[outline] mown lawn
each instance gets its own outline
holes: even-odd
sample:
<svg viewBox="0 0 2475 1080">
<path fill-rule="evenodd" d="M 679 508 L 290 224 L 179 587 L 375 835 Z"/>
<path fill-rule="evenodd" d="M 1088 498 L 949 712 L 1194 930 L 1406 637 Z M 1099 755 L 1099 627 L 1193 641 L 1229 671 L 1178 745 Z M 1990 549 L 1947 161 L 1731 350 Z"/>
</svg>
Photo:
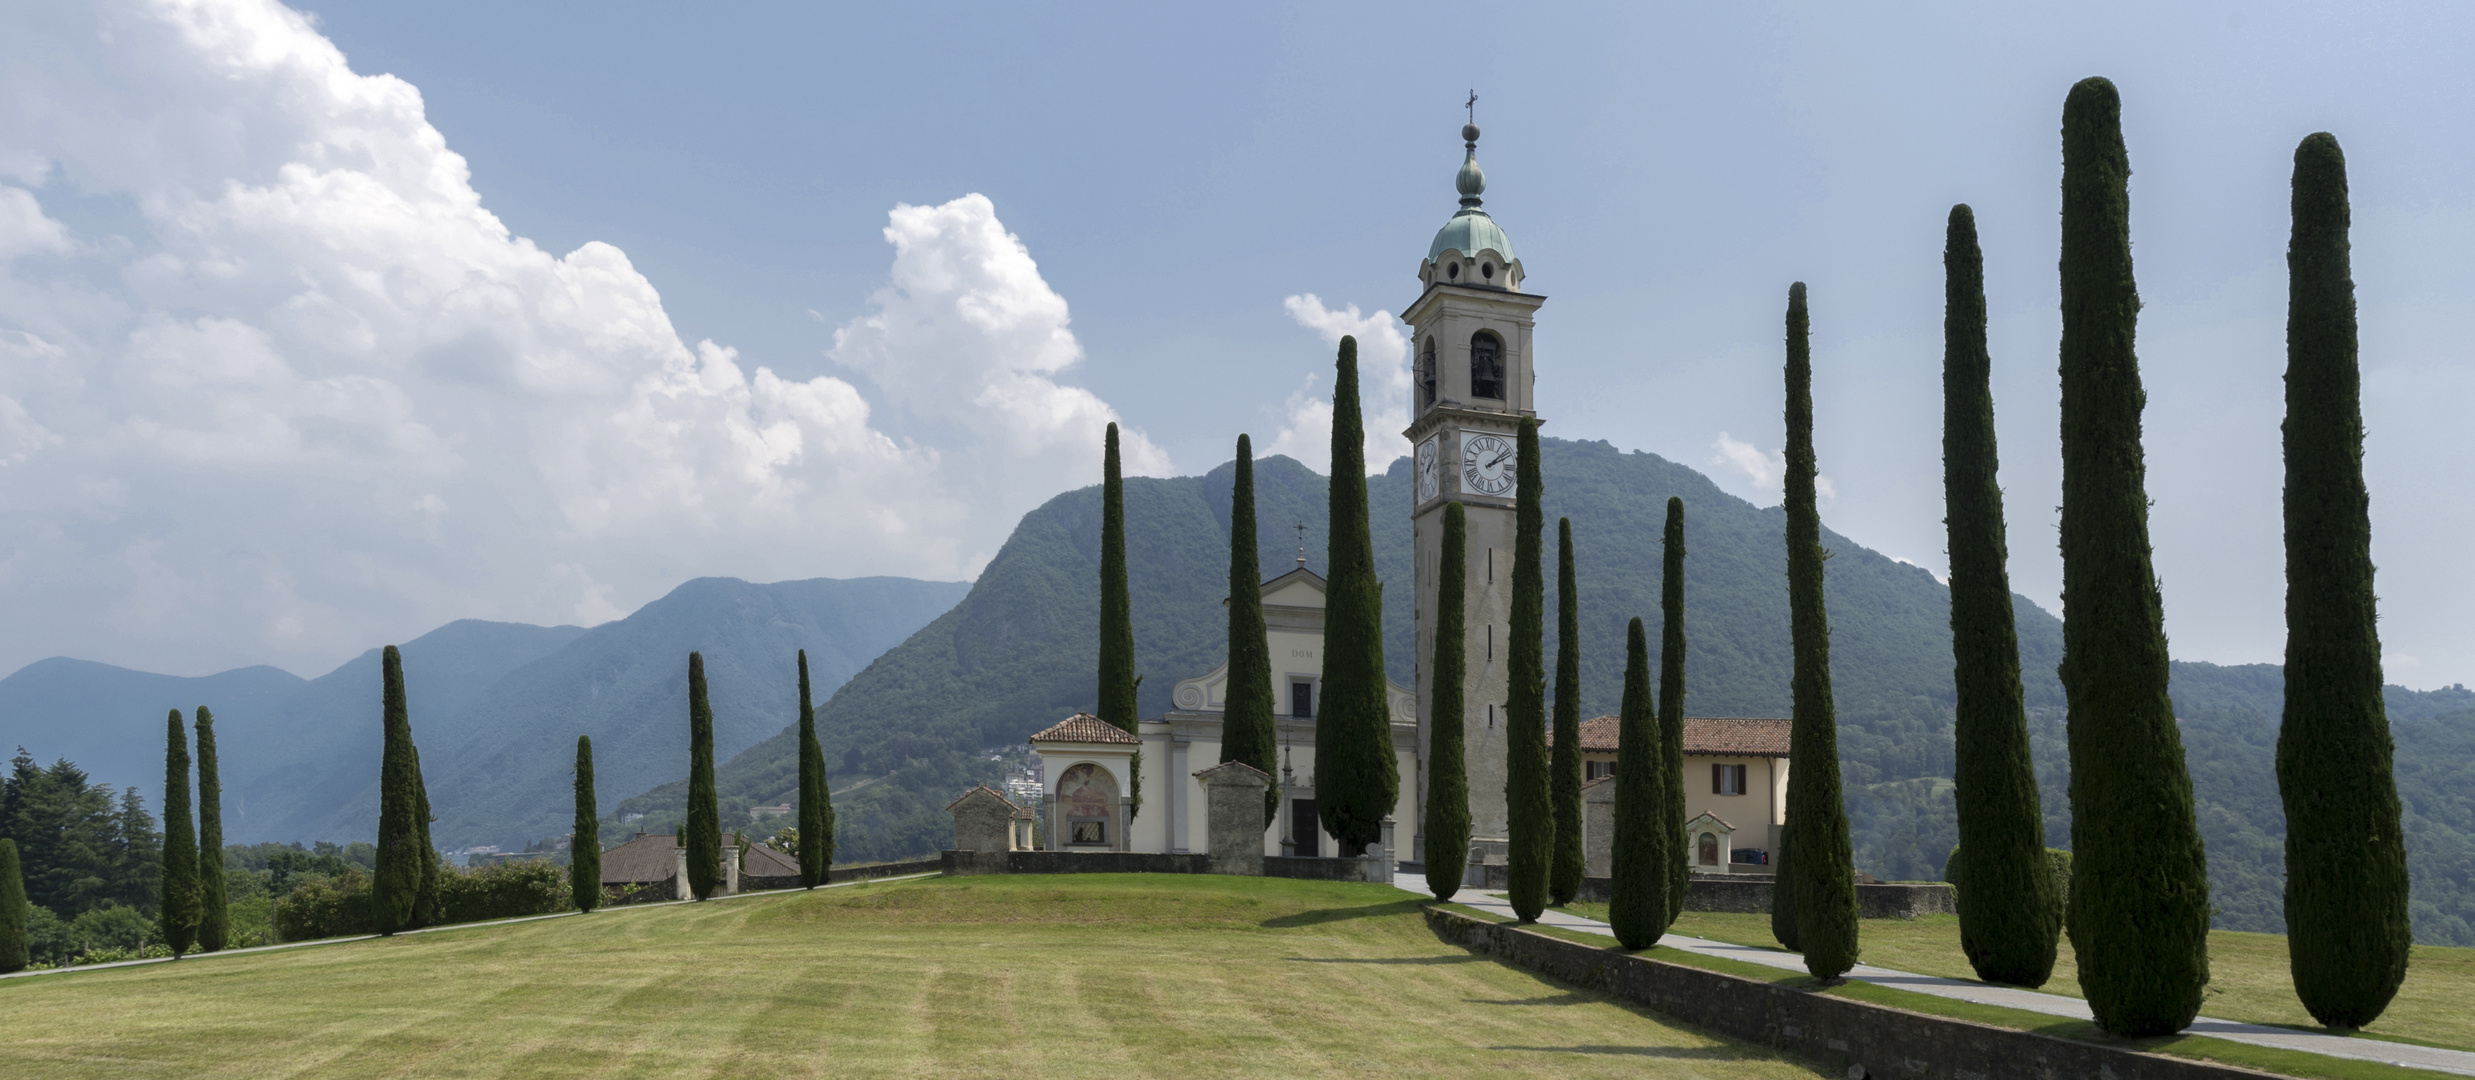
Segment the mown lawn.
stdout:
<svg viewBox="0 0 2475 1080">
<path fill-rule="evenodd" d="M 2416 946 L 2411 954 L 2407 980 L 2383 1017 L 2364 1030 L 2370 1034 L 2475 1051 L 2475 968 L 2475 949 Z M 2202 1005 L 2203 1014 L 2227 1020 L 2318 1028 L 2293 993 L 2284 936 L 2212 930 L 2209 936 L 2211 979 Z M 1943 915 L 1907 920 L 1863 920 L 1859 935 L 1863 962 L 1900 970 L 1959 979 L 1976 978 L 1960 945 L 1958 916 Z M 1768 914 L 1685 912 L 1674 925 L 1675 932 L 1734 944 L 1776 948 Z M 2059 947 L 2055 973 L 2040 990 L 2072 997 L 2082 996 L 2068 939 Z M 1605 920 L 1606 905 L 1577 903 L 1566 908 L 1575 915 Z"/>
<path fill-rule="evenodd" d="M 646 909 L 124 969 L 0 981 L 0 1077 L 325 1077 L 810 1076 L 1507 1076 L 1812 1077 L 1809 1067 L 1764 1049 L 1703 1035 L 1593 993 L 1577 992 L 1437 942 L 1409 894 L 1382 886 L 1198 876 L 1082 876 L 937 879 Z"/>
</svg>

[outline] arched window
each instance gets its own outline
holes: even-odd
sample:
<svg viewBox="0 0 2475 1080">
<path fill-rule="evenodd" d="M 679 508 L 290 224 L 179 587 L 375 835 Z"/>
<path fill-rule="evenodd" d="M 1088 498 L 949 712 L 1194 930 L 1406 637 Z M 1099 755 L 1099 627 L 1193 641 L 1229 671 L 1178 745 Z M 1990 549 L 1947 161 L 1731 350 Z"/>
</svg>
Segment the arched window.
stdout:
<svg viewBox="0 0 2475 1080">
<path fill-rule="evenodd" d="M 1474 397 L 1497 399 L 1505 398 L 1505 368 L 1500 340 L 1491 332 L 1481 331 L 1471 339 L 1471 392 Z"/>
<path fill-rule="evenodd" d="M 1418 380 L 1421 391 L 1421 408 L 1433 407 L 1438 398 L 1436 344 L 1431 336 L 1426 340 L 1418 367 Z"/>
</svg>

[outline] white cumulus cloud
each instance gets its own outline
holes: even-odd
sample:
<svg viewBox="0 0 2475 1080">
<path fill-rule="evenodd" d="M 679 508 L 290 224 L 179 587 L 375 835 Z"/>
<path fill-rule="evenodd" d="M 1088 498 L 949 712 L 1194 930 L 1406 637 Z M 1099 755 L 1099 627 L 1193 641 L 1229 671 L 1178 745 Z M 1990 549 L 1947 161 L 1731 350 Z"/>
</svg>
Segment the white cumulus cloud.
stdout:
<svg viewBox="0 0 2475 1080">
<path fill-rule="evenodd" d="M 1395 317 L 1384 309 L 1363 316 L 1355 303 L 1333 311 L 1312 293 L 1288 296 L 1283 307 L 1300 326 L 1317 331 L 1327 346 L 1336 348 L 1344 335 L 1357 338 L 1360 399 L 1365 436 L 1365 465 L 1369 475 L 1380 474 L 1411 449 L 1402 432 L 1407 426 L 1411 381 L 1408 341 Z M 1328 388 L 1321 397 L 1313 392 L 1323 377 L 1312 377 L 1285 402 L 1282 428 L 1259 453 L 1290 456 L 1320 472 L 1329 472 L 1333 405 Z"/>
<path fill-rule="evenodd" d="M 1062 488 L 1094 482 L 1107 403 L 1058 379 L 1081 357 L 1060 298 L 982 196 L 891 212 L 892 281 L 838 336 L 833 358 L 875 385 L 875 400 L 844 378 L 789 379 L 719 343 L 680 339 L 655 288 L 618 248 L 594 241 L 562 256 L 541 250 L 493 215 L 409 82 L 357 73 L 306 16 L 268 0 L 103 0 L 15 8 L 0 44 L 0 548 L 0 599 L 21 616 L 0 627 L 0 672 L 55 652 L 169 671 L 271 661 L 307 670 L 458 617 L 598 623 L 701 573 L 764 579 L 885 573 L 950 578 L 974 574 L 1021 512 Z M 1129 471 L 1163 473 L 1168 459 L 1139 432 L 1127 435 Z M 929 422 L 907 439 L 887 435 L 877 407 Z"/>
<path fill-rule="evenodd" d="M 1734 438 L 1722 430 L 1712 445 L 1715 454 L 1707 461 L 1710 465 L 1742 473 L 1757 492 L 1778 493 L 1781 489 L 1786 469 L 1784 450 L 1766 452 L 1754 445 Z M 1815 487 L 1818 501 L 1835 500 L 1835 487 L 1827 475 L 1817 474 Z"/>
</svg>

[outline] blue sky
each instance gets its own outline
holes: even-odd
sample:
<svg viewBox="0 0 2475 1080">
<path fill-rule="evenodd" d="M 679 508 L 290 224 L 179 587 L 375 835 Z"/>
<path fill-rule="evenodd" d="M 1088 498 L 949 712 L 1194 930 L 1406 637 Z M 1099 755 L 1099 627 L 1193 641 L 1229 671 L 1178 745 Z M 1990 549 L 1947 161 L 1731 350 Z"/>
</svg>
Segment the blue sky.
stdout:
<svg viewBox="0 0 2475 1080">
<path fill-rule="evenodd" d="M 2460 480 L 2475 456 L 2455 434 L 2475 396 L 2464 331 L 2475 306 L 2475 82 L 2463 77 L 2475 16 L 2460 6 L 1836 6 L 981 6 L 313 4 L 310 30 L 233 4 L 106 3 L 32 17 L 0 130 L 0 178 L 40 206 L 0 296 L 0 330 L 33 334 L 67 366 L 138 380 L 165 356 L 231 355 L 230 324 L 264 328 L 266 360 L 322 387 L 358 370 L 399 432 L 356 473 L 257 450 L 208 471 L 125 401 L 14 391 L 44 433 L 0 478 L 0 527 L 74 568 L 0 577 L 15 602 L 64 612 L 62 624 L 0 636 L 0 670 L 60 651 L 165 671 L 265 660 L 307 668 L 461 615 L 543 622 L 606 619 L 695 574 L 969 576 L 1023 510 L 1097 472 L 1073 425 L 1110 416 L 1145 436 L 1146 468 L 1188 474 L 1219 463 L 1238 432 L 1309 448 L 1339 329 L 1382 339 L 1451 200 L 1463 96 L 1476 89 L 1488 198 L 1547 304 L 1539 319 L 1538 402 L 1553 434 L 1648 450 L 1699 467 L 1756 503 L 1776 502 L 1779 316 L 1790 280 L 1812 286 L 1826 520 L 1871 547 L 1941 570 L 1938 403 L 1942 219 L 1954 201 L 1974 205 L 1985 241 L 2016 587 L 2054 605 L 2056 132 L 2063 92 L 2085 74 L 2113 77 L 2127 102 L 2157 556 L 2178 657 L 2273 662 L 2282 648 L 2278 446 L 2287 176 L 2303 134 L 2335 131 L 2351 161 L 2376 533 L 2391 680 L 2431 687 L 2475 675 L 2474 574 L 2452 550 L 2475 526 Z M 629 325 L 669 326 L 543 391 L 535 354 L 588 355 L 605 344 L 558 313 L 560 291 L 610 276 L 458 238 L 420 249 L 434 279 L 507 280 L 521 334 L 491 322 L 389 358 L 385 316 L 358 311 L 380 345 L 337 345 L 280 313 L 349 300 L 343 287 L 160 285 L 145 253 L 160 246 L 198 277 L 277 228 L 253 266 L 297 258 L 305 281 L 361 281 L 414 233 L 335 225 L 342 211 L 203 229 L 184 197 L 237 221 L 263 207 L 231 190 L 288 191 L 286 205 L 369 203 L 285 180 L 287 162 L 349 172 L 367 126 L 422 166 L 422 123 L 469 167 L 470 198 L 551 261 L 598 243 L 624 254 Z M 329 40 L 356 77 L 390 74 L 418 92 L 418 111 L 366 126 L 318 96 L 341 84 L 232 60 L 244 40 Z M 156 518 L 242 512 L 186 502 L 199 489 L 276 526 L 238 525 L 249 559 L 174 558 L 198 537 Z M 102 128 L 240 135 L 137 139 L 151 157 L 62 131 L 93 109 Z M 81 423 L 129 430 L 125 445 L 79 454 Z M 133 43 L 166 23 L 186 27 L 139 68 Z M 381 305 L 424 335 L 439 319 L 399 296 Z M 610 415 L 642 418 L 607 452 L 589 440 Z M 989 386 L 972 412 L 936 389 L 961 378 Z M 242 633 L 187 630 L 201 610 L 229 611 Z M 959 328 L 992 296 L 1013 322 Z M 108 108 L 60 87 L 113 86 Z M 24 479 L 48 459 L 78 481 Z"/>
</svg>

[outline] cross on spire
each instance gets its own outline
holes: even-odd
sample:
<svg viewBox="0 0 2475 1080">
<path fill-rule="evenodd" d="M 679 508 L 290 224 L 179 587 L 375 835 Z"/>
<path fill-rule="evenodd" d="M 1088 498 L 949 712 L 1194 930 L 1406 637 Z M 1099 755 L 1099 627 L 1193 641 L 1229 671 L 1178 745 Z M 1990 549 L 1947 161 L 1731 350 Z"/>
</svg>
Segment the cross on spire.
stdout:
<svg viewBox="0 0 2475 1080">
<path fill-rule="evenodd" d="M 1474 106 L 1478 98 L 1473 89 L 1470 91 L 1468 100 L 1465 103 L 1465 107 L 1468 111 L 1469 115 L 1469 122 L 1474 124 Z"/>
</svg>

